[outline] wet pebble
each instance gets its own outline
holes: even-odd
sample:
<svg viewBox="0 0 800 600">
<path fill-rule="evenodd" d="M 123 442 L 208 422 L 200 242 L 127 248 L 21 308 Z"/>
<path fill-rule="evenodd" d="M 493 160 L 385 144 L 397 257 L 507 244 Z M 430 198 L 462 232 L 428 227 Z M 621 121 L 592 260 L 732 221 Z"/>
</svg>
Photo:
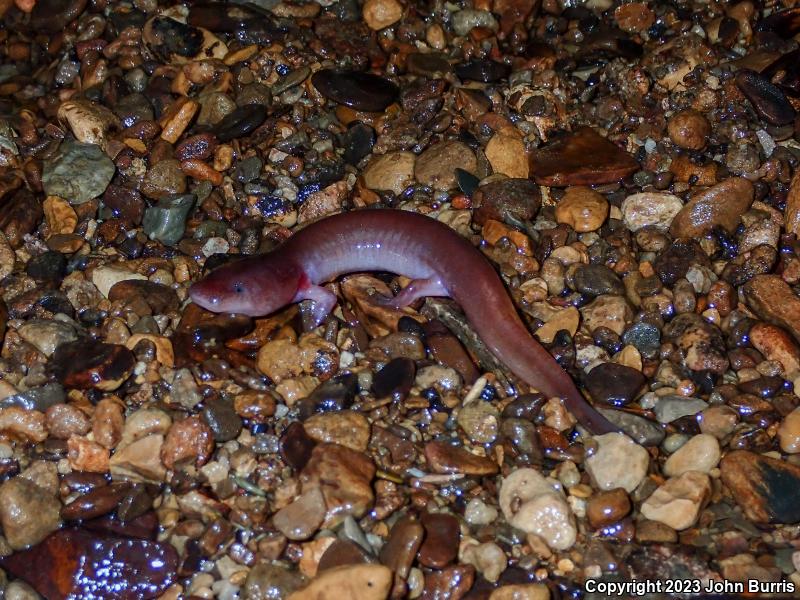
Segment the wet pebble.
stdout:
<svg viewBox="0 0 800 600">
<path fill-rule="evenodd" d="M 614 182 L 636 171 L 640 165 L 628 154 L 621 150 L 617 146 L 588 127 L 579 127 L 573 132 L 537 150 L 531 158 L 531 170 L 537 184 L 553 186 L 589 185 Z"/>
<path fill-rule="evenodd" d="M 9 545 L 15 550 L 20 550 L 40 542 L 61 525 L 60 515 L 61 505 L 55 495 L 25 478 L 17 477 L 6 481 L 0 487 L 0 524 L 2 524 L 4 535 Z"/>
<path fill-rule="evenodd" d="M 601 363 L 592 369 L 588 374 L 586 380 L 586 387 L 592 397 L 595 401 L 613 405 L 625 405 L 630 403 L 644 386 L 646 379 L 641 372 L 633 368 L 614 363 Z"/>
<path fill-rule="evenodd" d="M 412 152 L 389 152 L 389 153 L 373 158 L 364 170 L 363 175 L 365 185 L 371 190 L 388 190 L 400 195 L 414 180 L 414 174 L 417 157 Z"/>
<path fill-rule="evenodd" d="M 708 404 L 701 399 L 672 395 L 668 395 L 660 397 L 653 408 L 655 414 L 658 421 L 662 423 L 670 423 L 682 417 L 689 416 L 693 416 L 707 408 Z"/>
<path fill-rule="evenodd" d="M 489 458 L 476 455 L 463 448 L 443 442 L 432 441 L 425 445 L 425 456 L 431 469 L 437 473 L 463 473 L 469 475 L 489 475 L 498 472 L 498 465 Z"/>
<path fill-rule="evenodd" d="M 699 518 L 700 512 L 711 495 L 711 481 L 707 474 L 695 471 L 689 471 L 669 479 L 644 501 L 641 507 L 641 512 L 643 516 L 651 520 L 660 522 L 676 530 L 682 530 L 687 529 L 695 524 Z"/>
<path fill-rule="evenodd" d="M 225 142 L 247 136 L 257 129 L 266 119 L 268 114 L 267 108 L 261 104 L 246 104 L 236 108 L 227 114 L 214 124 L 212 131 L 219 142 Z"/>
<path fill-rule="evenodd" d="M 600 228 L 607 218 L 609 211 L 608 201 L 600 194 L 587 187 L 577 186 L 568 188 L 564 196 L 559 202 L 556 208 L 556 222 L 568 225 L 579 233 L 594 231 Z"/>
<path fill-rule="evenodd" d="M 135 359 L 131 351 L 120 345 L 77 340 L 60 345 L 53 354 L 52 367 L 60 382 L 66 387 L 72 387 L 80 389 L 94 388 L 105 391 L 115 390 L 129 377 L 133 370 Z"/>
<path fill-rule="evenodd" d="M 663 468 L 665 475 L 672 477 L 680 475 L 688 471 L 696 471 L 708 473 L 717 466 L 721 455 L 718 441 L 714 436 L 707 434 L 701 434 L 693 437 L 670 456 L 665 463 Z"/>
<path fill-rule="evenodd" d="M 629 492 L 633 491 L 645 477 L 649 463 L 649 454 L 644 448 L 623 433 L 609 433 L 593 438 L 597 443 L 597 450 L 586 459 L 586 469 L 594 482 L 602 490 L 610 490 L 616 488 L 622 488 Z"/>
<path fill-rule="evenodd" d="M 800 483 L 800 467 L 786 461 L 741 450 L 728 453 L 720 463 L 722 480 L 747 518 L 756 523 L 795 523 L 800 521 L 800 506 L 792 500 Z"/>
<path fill-rule="evenodd" d="M 796 112 L 782 90 L 765 78 L 750 69 L 742 69 L 737 72 L 735 80 L 738 87 L 751 103 L 760 117 L 774 125 L 780 125 L 792 122 L 795 118 Z"/>
<path fill-rule="evenodd" d="M 454 561 L 457 556 L 460 536 L 460 529 L 458 520 L 451 515 L 444 513 L 431 513 L 427 512 L 422 515 L 420 521 L 425 531 L 424 540 L 416 556 L 420 564 L 433 568 L 442 568 Z"/>
<path fill-rule="evenodd" d="M 493 83 L 502 80 L 510 75 L 511 69 L 509 65 L 488 59 L 474 59 L 465 63 L 459 64 L 454 67 L 455 74 L 462 80 L 475 81 L 486 83 Z M 466 11 L 459 11 L 458 15 Z"/>
<path fill-rule="evenodd" d="M 315 88 L 324 96 L 330 100 L 357 110 L 372 112 L 379 112 L 384 110 L 397 98 L 399 91 L 396 85 L 386 79 L 373 74 L 353 71 L 339 71 L 331 69 L 322 69 L 312 75 L 311 81 Z"/>
<path fill-rule="evenodd" d="M 591 525 L 597 529 L 609 526 L 617 522 L 629 514 L 631 510 L 631 502 L 629 496 L 623 488 L 615 488 L 610 490 L 601 492 L 592 496 L 587 503 L 586 509 L 587 517 Z"/>
<path fill-rule="evenodd" d="M 549 547 L 558 550 L 565 550 L 574 544 L 577 534 L 574 517 L 561 491 L 552 480 L 547 479 L 533 469 L 522 468 L 514 471 L 503 480 L 499 495 L 499 503 L 504 516 L 511 525 L 526 532 L 538 535 L 546 542 Z"/>
<path fill-rule="evenodd" d="M 744 178 L 732 177 L 721 182 L 693 196 L 673 219 L 670 227 L 670 231 L 674 237 L 690 238 L 699 236 L 715 227 L 720 227 L 730 233 L 736 229 L 742 214 L 746 212 L 752 203 L 754 196 L 754 189 L 752 183 Z"/>
<path fill-rule="evenodd" d="M 115 173 L 115 165 L 98 145 L 75 142 L 63 142 L 55 156 L 45 162 L 42 174 L 42 183 L 47 194 L 64 198 L 74 205 L 82 204 L 101 195 L 106 189 Z"/>
<path fill-rule="evenodd" d="M 580 265 L 575 271 L 573 277 L 575 289 L 582 294 L 594 297 L 606 294 L 619 295 L 623 295 L 625 291 L 624 285 L 617 275 L 610 269 L 604 265 Z"/>
<path fill-rule="evenodd" d="M 681 211 L 683 204 L 677 196 L 668 193 L 650 192 L 643 192 L 627 196 L 621 206 L 623 221 L 628 229 L 635 232 L 647 227 L 651 227 L 659 231 L 666 232 L 677 214 Z"/>
<path fill-rule="evenodd" d="M 192 193 L 179 195 L 161 197 L 157 204 L 146 209 L 143 218 L 143 228 L 146 235 L 167 245 L 176 245 L 181 239 L 185 231 L 186 220 L 195 203 L 195 197 Z"/>
<path fill-rule="evenodd" d="M 418 182 L 432 187 L 437 190 L 445 191 L 455 188 L 457 184 L 456 177 L 456 169 L 461 169 L 473 174 L 477 169 L 477 160 L 474 153 L 466 144 L 456 141 L 447 141 L 432 145 L 417 158 L 414 170 L 415 177 Z"/>
<path fill-rule="evenodd" d="M 691 109 L 679 111 L 669 119 L 667 127 L 668 134 L 673 143 L 684 149 L 697 151 L 703 149 L 707 143 L 707 139 L 711 132 L 711 125 L 707 119 L 701 112 Z"/>
</svg>

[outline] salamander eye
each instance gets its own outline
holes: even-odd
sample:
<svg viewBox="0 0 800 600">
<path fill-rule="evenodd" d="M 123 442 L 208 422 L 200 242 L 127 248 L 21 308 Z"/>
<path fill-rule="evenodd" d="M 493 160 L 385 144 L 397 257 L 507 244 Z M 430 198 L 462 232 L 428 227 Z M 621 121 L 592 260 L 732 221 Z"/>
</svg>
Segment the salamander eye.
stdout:
<svg viewBox="0 0 800 600">
<path fill-rule="evenodd" d="M 233 289 L 235 293 L 240 294 L 244 292 L 244 287 L 242 283 L 238 282 L 233 285 Z"/>
</svg>

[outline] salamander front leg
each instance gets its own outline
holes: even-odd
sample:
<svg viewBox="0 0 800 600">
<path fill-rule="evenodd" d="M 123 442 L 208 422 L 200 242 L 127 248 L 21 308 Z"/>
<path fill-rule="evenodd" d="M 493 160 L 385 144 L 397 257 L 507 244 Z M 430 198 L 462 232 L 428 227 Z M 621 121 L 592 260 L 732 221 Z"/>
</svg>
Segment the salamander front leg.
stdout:
<svg viewBox="0 0 800 600">
<path fill-rule="evenodd" d="M 395 309 L 400 309 L 410 305 L 419 298 L 431 296 L 449 296 L 449 293 L 438 278 L 428 278 L 426 279 L 417 279 L 413 280 L 394 297 L 390 298 L 383 296 L 375 296 L 375 303 Z"/>
<path fill-rule="evenodd" d="M 298 291 L 294 301 L 311 300 L 311 305 L 310 310 L 305 313 L 311 322 L 311 330 L 322 324 L 325 319 L 335 306 L 337 302 L 337 296 L 325 287 L 309 284 Z"/>
</svg>

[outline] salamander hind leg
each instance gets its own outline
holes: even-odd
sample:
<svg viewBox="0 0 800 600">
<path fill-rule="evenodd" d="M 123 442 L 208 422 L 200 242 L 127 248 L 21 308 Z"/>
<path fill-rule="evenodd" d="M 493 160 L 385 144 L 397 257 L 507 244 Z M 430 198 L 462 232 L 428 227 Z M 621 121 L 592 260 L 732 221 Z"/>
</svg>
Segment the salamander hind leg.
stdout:
<svg viewBox="0 0 800 600">
<path fill-rule="evenodd" d="M 294 299 L 295 301 L 310 300 L 312 303 L 308 315 L 311 322 L 311 328 L 314 328 L 322 324 L 325 319 L 335 306 L 337 302 L 337 296 L 325 287 L 309 284 L 301 287 Z"/>
<path fill-rule="evenodd" d="M 408 306 L 420 298 L 431 296 L 450 296 L 447 290 L 438 278 L 428 278 L 426 279 L 414 279 L 394 297 L 388 297 L 380 295 L 373 296 L 374 303 L 396 309 L 400 309 Z"/>
</svg>

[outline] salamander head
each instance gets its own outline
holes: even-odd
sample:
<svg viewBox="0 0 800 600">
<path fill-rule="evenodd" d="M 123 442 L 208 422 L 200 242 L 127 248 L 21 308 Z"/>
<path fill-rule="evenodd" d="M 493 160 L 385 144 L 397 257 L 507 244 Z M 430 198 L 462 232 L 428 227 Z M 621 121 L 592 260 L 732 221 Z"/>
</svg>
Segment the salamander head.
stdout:
<svg viewBox="0 0 800 600">
<path fill-rule="evenodd" d="M 282 261 L 277 257 L 267 255 L 243 259 L 224 265 L 213 271 L 204 279 L 192 285 L 188 293 L 194 303 L 207 310 L 219 313 L 237 313 L 252 316 L 261 316 L 272 313 L 293 301 L 304 275 L 300 267 L 290 262 Z"/>
</svg>

